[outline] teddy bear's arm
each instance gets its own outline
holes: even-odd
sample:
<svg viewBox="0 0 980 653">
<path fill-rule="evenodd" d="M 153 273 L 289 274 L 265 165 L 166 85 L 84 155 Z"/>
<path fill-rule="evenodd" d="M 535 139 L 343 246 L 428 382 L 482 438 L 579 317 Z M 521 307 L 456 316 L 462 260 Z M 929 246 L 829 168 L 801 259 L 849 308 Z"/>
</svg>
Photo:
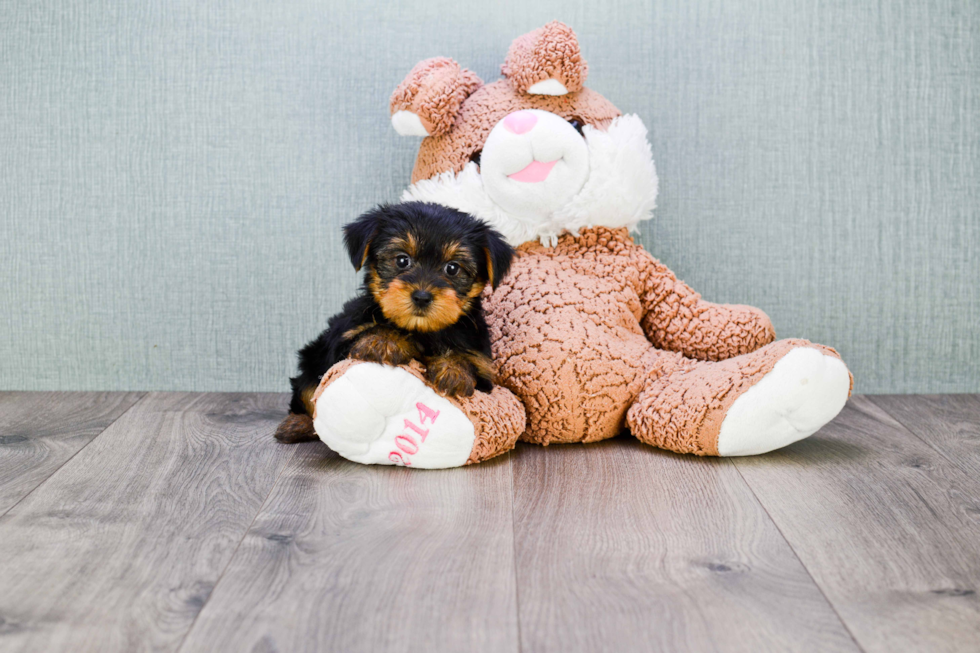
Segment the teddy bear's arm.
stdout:
<svg viewBox="0 0 980 653">
<path fill-rule="evenodd" d="M 644 312 L 641 324 L 648 339 L 659 348 L 680 353 L 689 358 L 716 361 L 751 352 L 775 340 L 775 332 L 767 315 L 760 309 L 744 305 L 716 304 L 702 300 L 700 295 L 675 276 L 669 269 L 638 246 L 636 252 L 636 264 L 640 271 L 640 296 Z"/>
</svg>

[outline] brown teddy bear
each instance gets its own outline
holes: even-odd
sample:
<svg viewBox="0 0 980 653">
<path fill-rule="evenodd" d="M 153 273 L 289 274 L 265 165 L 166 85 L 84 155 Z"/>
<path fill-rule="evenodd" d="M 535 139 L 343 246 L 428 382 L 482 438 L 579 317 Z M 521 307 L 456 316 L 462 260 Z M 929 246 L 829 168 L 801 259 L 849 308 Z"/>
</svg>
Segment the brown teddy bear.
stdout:
<svg viewBox="0 0 980 653">
<path fill-rule="evenodd" d="M 583 86 L 588 69 L 572 29 L 555 21 L 514 41 L 502 69 L 504 78 L 489 85 L 448 58 L 430 59 L 417 64 L 391 98 L 392 123 L 400 134 L 424 136 L 405 199 L 434 202 L 462 210 L 486 221 L 518 248 L 510 274 L 494 292 L 487 291 L 484 304 L 492 334 L 496 385 L 494 392 L 461 399 L 442 397 L 426 385 L 420 364 L 398 368 L 347 360 L 327 372 L 315 396 L 315 428 L 322 439 L 341 455 L 358 462 L 446 468 L 481 461 L 512 449 L 517 439 L 545 445 L 555 442 L 591 442 L 612 437 L 626 429 L 643 442 L 676 452 L 703 455 L 749 455 L 769 452 L 812 434 L 839 413 L 850 394 L 852 378 L 835 350 L 803 340 L 777 340 L 768 317 L 756 307 L 708 303 L 632 240 L 628 232 L 652 214 L 658 182 L 644 125 L 636 115 L 623 115 L 607 99 Z"/>
</svg>

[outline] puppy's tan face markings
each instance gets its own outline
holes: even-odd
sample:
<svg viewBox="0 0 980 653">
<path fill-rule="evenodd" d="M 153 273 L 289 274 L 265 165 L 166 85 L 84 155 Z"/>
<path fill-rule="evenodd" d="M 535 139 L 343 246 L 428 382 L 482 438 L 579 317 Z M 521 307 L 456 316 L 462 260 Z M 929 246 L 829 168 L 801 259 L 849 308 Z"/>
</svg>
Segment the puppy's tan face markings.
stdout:
<svg viewBox="0 0 980 653">
<path fill-rule="evenodd" d="M 461 248 L 461 243 L 454 241 L 445 243 L 442 247 L 442 253 L 443 261 L 447 263 L 454 260 L 460 252 Z"/>
<path fill-rule="evenodd" d="M 485 285 L 478 277 L 477 255 L 462 243 L 454 240 L 425 246 L 415 234 L 409 232 L 378 244 L 376 262 L 369 271 L 369 289 L 386 317 L 400 327 L 411 331 L 428 332 L 438 331 L 454 324 L 471 309 L 475 298 L 479 296 Z"/>
<path fill-rule="evenodd" d="M 375 298 L 387 318 L 403 329 L 420 332 L 429 332 L 438 331 L 456 323 L 468 308 L 472 300 L 466 298 L 462 301 L 452 288 L 436 287 L 428 291 L 432 296 L 431 304 L 421 309 L 412 297 L 413 293 L 421 288 L 396 278 L 389 283 L 385 289 L 375 293 Z"/>
<path fill-rule="evenodd" d="M 418 241 L 414 234 L 409 231 L 405 236 L 393 239 L 385 248 L 384 252 L 391 254 L 392 253 L 401 252 L 413 258 L 417 256 L 418 252 Z"/>
</svg>

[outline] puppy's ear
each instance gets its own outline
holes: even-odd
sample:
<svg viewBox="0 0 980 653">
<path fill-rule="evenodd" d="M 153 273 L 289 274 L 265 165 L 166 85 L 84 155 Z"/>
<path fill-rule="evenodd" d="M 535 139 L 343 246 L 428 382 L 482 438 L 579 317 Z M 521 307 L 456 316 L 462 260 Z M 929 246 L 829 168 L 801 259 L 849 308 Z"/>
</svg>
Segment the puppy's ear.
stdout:
<svg viewBox="0 0 980 653">
<path fill-rule="evenodd" d="M 509 270 L 513 258 L 514 250 L 497 231 L 487 227 L 485 233 L 484 253 L 486 260 L 487 279 L 493 289 L 496 289 Z"/>
<path fill-rule="evenodd" d="M 352 264 L 356 271 L 360 270 L 369 258 L 371 242 L 379 231 L 386 207 L 382 205 L 363 214 L 353 222 L 344 227 L 344 243 Z"/>
</svg>

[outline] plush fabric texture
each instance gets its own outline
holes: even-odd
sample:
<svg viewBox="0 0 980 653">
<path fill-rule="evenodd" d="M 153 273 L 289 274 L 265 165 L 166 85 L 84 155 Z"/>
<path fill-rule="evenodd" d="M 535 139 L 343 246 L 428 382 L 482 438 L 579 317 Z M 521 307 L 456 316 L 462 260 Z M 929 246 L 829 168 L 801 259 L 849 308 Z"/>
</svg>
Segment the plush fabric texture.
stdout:
<svg viewBox="0 0 980 653">
<path fill-rule="evenodd" d="M 797 347 L 813 348 L 836 359 L 840 357 L 833 349 L 798 339 L 787 339 L 770 344 L 751 353 L 718 362 L 703 362 L 677 357 L 665 356 L 659 361 L 660 365 L 629 410 L 627 416 L 627 423 L 632 434 L 643 442 L 679 453 L 692 453 L 698 455 L 718 455 L 718 436 L 722 422 L 735 400 L 765 376 L 781 358 Z"/>
<path fill-rule="evenodd" d="M 515 247 L 530 240 L 540 239 L 544 244 L 553 244 L 562 232 L 577 233 L 580 229 L 598 224 L 610 227 L 635 228 L 640 221 L 650 218 L 656 203 L 659 182 L 653 162 L 646 128 L 636 115 L 625 115 L 613 119 L 604 131 L 587 125 L 583 131 L 589 154 L 590 175 L 580 192 L 554 212 L 547 223 L 532 223 L 510 214 L 489 197 L 476 164 L 468 163 L 460 173 L 447 172 L 413 183 L 402 195 L 401 200 L 434 202 L 466 212 L 485 221 L 500 233 Z"/>
<path fill-rule="evenodd" d="M 425 60 L 416 65 L 405 79 L 396 89 L 390 98 L 390 107 L 391 115 L 403 110 L 416 114 L 429 135 L 438 135 L 447 132 L 452 126 L 461 105 L 464 99 L 483 84 L 476 74 L 459 66 L 454 60 L 444 57 L 437 57 Z"/>
<path fill-rule="evenodd" d="M 577 238 L 567 233 L 553 249 L 532 241 L 521 246 L 507 279 L 484 299 L 499 381 L 523 400 L 527 413 L 527 429 L 521 439 L 535 443 L 594 441 L 614 436 L 623 429 L 627 412 L 639 395 L 673 373 L 696 369 L 700 361 L 719 361 L 748 354 L 773 341 L 775 335 L 768 317 L 753 307 L 712 304 L 704 300 L 631 239 L 626 229 L 595 228 L 583 230 Z M 728 368 L 707 365 L 697 370 L 717 387 L 733 388 L 742 381 Z M 682 442 L 671 434 L 663 442 Z M 685 437 L 696 438 L 696 428 Z M 714 443 L 702 451 L 713 452 Z"/>
<path fill-rule="evenodd" d="M 518 91 L 505 79 L 482 86 L 463 102 L 452 129 L 448 132 L 423 139 L 412 175 L 412 183 L 449 171 L 458 174 L 470 160 L 473 154 L 482 149 L 483 144 L 493 127 L 509 113 L 523 109 L 539 109 L 549 111 L 566 119 L 578 119 L 586 124 L 604 127 L 621 114 L 619 110 L 602 96 L 587 88 L 561 96 L 528 95 Z"/>
<path fill-rule="evenodd" d="M 581 89 L 587 77 L 588 65 L 581 55 L 577 39 L 573 31 L 567 26 L 557 21 L 553 21 L 541 28 L 516 39 L 511 46 L 501 72 L 519 92 L 525 93 L 537 83 L 552 79 L 561 83 L 568 92 L 575 92 Z"/>
<path fill-rule="evenodd" d="M 724 409 L 724 416 L 717 437 L 718 456 L 743 456 L 756 455 L 792 444 L 815 433 L 840 412 L 852 391 L 853 379 L 847 367 L 835 353 L 824 347 L 797 345 L 780 358 L 773 367 Z"/>
<path fill-rule="evenodd" d="M 525 410 L 515 396 L 502 387 L 496 386 L 490 394 L 478 392 L 470 397 L 446 398 L 449 402 L 473 423 L 475 438 L 471 452 L 465 464 L 471 464 L 484 461 L 511 450 L 515 445 L 525 425 Z M 313 396 L 314 407 L 327 387 L 345 375 L 353 367 L 363 363 L 348 359 L 332 367 L 323 377 Z M 417 361 L 412 361 L 409 365 L 399 366 L 401 370 L 425 382 L 424 367 Z M 316 410 L 312 418 L 317 419 Z"/>
<path fill-rule="evenodd" d="M 770 319 L 756 307 L 708 303 L 632 240 L 628 229 L 650 217 L 656 198 L 658 181 L 644 125 L 636 116 L 621 117 L 613 104 L 586 88 L 561 96 L 535 96 L 522 91 L 550 75 L 561 75 L 560 83 L 576 85 L 575 66 L 584 80 L 585 66 L 570 28 L 554 23 L 515 41 L 503 70 L 508 78 L 479 88 L 463 101 L 449 131 L 423 139 L 410 186 L 403 198 L 438 202 L 475 214 L 519 246 L 509 274 L 495 291 L 484 290 L 484 307 L 492 341 L 496 387 L 493 394 L 457 403 L 480 432 L 471 463 L 511 447 L 517 405 L 523 406 L 525 419 L 521 440 L 546 445 L 555 442 L 591 442 L 615 436 L 626 428 L 645 443 L 682 453 L 719 456 L 719 434 L 733 405 L 742 418 L 733 431 L 754 436 L 746 446 L 753 453 L 771 450 L 812 432 L 839 412 L 854 380 L 838 364 L 826 365 L 823 357 L 840 360 L 835 350 L 801 340 L 777 341 Z M 481 150 L 494 126 L 512 112 L 536 108 L 587 124 L 582 131 L 589 154 L 589 175 L 575 197 L 561 203 L 538 202 L 551 191 L 530 186 L 507 187 L 506 201 L 521 197 L 543 209 L 520 216 L 521 205 L 506 211 L 485 190 L 479 166 L 469 162 L 472 154 Z M 766 378 L 768 388 L 792 378 L 797 387 L 790 393 L 794 409 L 811 420 L 800 430 L 781 412 L 784 406 L 766 403 L 779 392 L 752 393 L 752 402 L 738 400 Z M 835 368 L 827 384 L 817 371 L 808 377 L 812 354 L 788 356 L 802 348 L 820 353 L 811 369 Z M 769 431 L 756 433 L 748 426 L 763 412 L 769 420 Z M 509 138 L 506 147 L 525 147 L 528 142 Z M 783 359 L 783 376 L 770 376 Z M 500 174 L 488 161 L 488 174 Z M 533 137 L 530 118 L 524 130 Z M 504 398 L 513 392 L 516 405 Z"/>
</svg>

